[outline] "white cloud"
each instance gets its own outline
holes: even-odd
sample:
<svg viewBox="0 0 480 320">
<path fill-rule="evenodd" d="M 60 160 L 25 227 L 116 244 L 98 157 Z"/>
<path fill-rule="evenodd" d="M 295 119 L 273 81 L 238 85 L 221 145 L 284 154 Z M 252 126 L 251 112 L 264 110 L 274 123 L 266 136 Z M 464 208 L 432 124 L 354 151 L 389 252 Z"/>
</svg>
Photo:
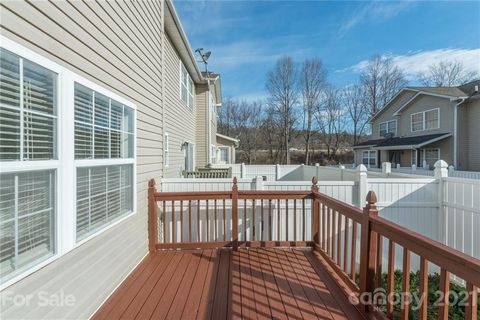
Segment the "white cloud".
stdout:
<svg viewBox="0 0 480 320">
<path fill-rule="evenodd" d="M 393 64 L 403 71 L 408 79 L 415 79 L 419 73 L 426 72 L 431 65 L 442 61 L 457 61 L 463 64 L 467 71 L 480 72 L 480 48 L 474 49 L 450 48 L 446 48 L 427 51 L 418 51 L 403 55 L 385 54 L 392 58 Z M 368 64 L 368 60 L 363 60 L 351 67 L 339 71 L 353 71 L 359 73 L 363 71 Z"/>
<path fill-rule="evenodd" d="M 373 1 L 363 6 L 360 10 L 355 12 L 352 16 L 343 23 L 339 31 L 340 38 L 346 34 L 346 33 L 356 26 L 366 22 L 382 22 L 387 20 L 397 15 L 403 11 L 411 7 L 415 3 L 411 1 L 399 1 L 395 2 L 379 1 Z"/>
</svg>

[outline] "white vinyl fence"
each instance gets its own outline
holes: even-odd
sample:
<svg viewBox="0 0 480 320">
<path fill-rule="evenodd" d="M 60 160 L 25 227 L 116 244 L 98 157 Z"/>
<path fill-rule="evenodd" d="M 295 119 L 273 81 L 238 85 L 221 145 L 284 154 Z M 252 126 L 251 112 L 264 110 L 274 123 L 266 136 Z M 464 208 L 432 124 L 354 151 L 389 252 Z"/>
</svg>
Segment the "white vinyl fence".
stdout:
<svg viewBox="0 0 480 320">
<path fill-rule="evenodd" d="M 446 163 L 442 161 L 433 173 L 433 177 L 396 172 L 385 167 L 379 172 L 368 171 L 363 165 L 353 169 L 313 166 L 245 166 L 244 174 L 257 175 L 253 178 L 244 178 L 238 179 L 239 190 L 310 190 L 312 176 L 317 177 L 320 192 L 337 199 L 359 207 L 364 207 L 366 194 L 370 190 L 375 192 L 378 200 L 377 205 L 381 216 L 409 229 L 415 231 L 467 254 L 480 259 L 480 241 L 477 233 L 480 229 L 480 180 L 451 177 L 452 171 L 447 169 Z M 229 191 L 232 186 L 232 179 L 162 179 L 161 191 Z M 281 178 L 275 181 L 273 172 Z M 417 262 L 412 258 L 412 267 Z M 243 165 L 239 165 L 240 171 Z"/>
<path fill-rule="evenodd" d="M 479 235 L 480 229 L 480 180 L 473 180 L 447 177 L 443 179 L 443 217 L 444 221 L 441 240 L 449 246 L 472 256 L 480 258 L 480 239 Z"/>
</svg>

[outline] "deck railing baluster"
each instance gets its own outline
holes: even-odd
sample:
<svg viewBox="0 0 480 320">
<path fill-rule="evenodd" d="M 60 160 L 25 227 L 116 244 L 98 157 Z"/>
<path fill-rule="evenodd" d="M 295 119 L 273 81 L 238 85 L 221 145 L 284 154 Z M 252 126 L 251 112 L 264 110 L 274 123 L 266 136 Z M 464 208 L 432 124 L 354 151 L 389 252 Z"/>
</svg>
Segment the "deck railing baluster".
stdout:
<svg viewBox="0 0 480 320">
<path fill-rule="evenodd" d="M 429 263 L 437 265 L 441 268 L 440 289 L 445 295 L 438 313 L 441 319 L 448 319 L 448 293 L 451 273 L 465 280 L 468 293 L 465 311 L 466 318 L 472 320 L 477 318 L 477 289 L 480 285 L 480 262 L 472 258 L 395 224 L 378 216 L 375 193 L 369 192 L 367 196 L 367 205 L 362 210 L 319 193 L 316 180 L 312 178 L 312 188 L 311 192 L 295 191 L 238 191 L 237 181 L 235 177 L 231 191 L 190 193 L 184 192 L 161 193 L 156 191 L 154 179 L 149 181 L 148 198 L 148 221 L 149 251 L 168 249 L 190 249 L 220 247 L 226 246 L 238 251 L 239 237 L 246 246 L 312 246 L 330 266 L 336 274 L 335 278 L 343 282 L 343 287 L 357 293 L 375 294 L 375 289 L 382 286 L 382 269 L 383 239 L 388 240 L 388 270 L 386 283 L 389 298 L 394 291 L 395 257 L 395 245 L 403 247 L 403 261 L 402 302 L 401 318 L 405 319 L 409 317 L 410 298 L 407 294 L 410 290 L 410 265 L 411 253 L 417 254 L 420 259 L 420 281 L 418 289 L 421 299 L 427 300 Z M 308 206 L 312 226 L 311 235 L 306 230 L 306 200 L 311 201 Z M 427 318 L 427 304 L 423 303 L 418 310 L 418 319 Z M 360 305 L 361 311 L 381 312 L 375 305 Z M 386 317 L 393 318 L 394 307 L 387 298 Z M 231 227 L 228 231 L 227 202 L 231 200 Z M 184 217 L 184 201 L 188 201 L 188 229 Z M 219 233 L 221 216 L 218 210 L 223 210 L 223 238 Z M 243 201 L 243 216 L 238 218 L 239 201 Z M 302 211 L 299 217 L 297 210 L 297 200 L 301 200 Z M 357 253 L 358 249 L 360 260 L 359 274 L 357 275 Z M 238 226 L 240 219 L 243 219 L 243 228 L 239 233 Z M 275 219 L 272 207 L 273 200 L 273 206 L 277 205 Z M 266 199 L 268 203 L 268 213 L 264 212 Z M 213 213 L 210 214 L 210 206 L 213 199 Z M 196 231 L 191 232 L 195 222 L 197 223 Z M 252 209 L 250 217 L 248 212 L 251 202 Z M 359 275 L 360 285 L 355 284 Z M 357 234 L 358 224 L 362 230 Z M 176 206 L 179 200 L 179 215 Z M 292 202 L 293 200 L 293 216 L 291 212 Z M 285 219 L 281 216 L 285 209 Z M 261 202 L 257 211 L 258 199 Z M 285 227 L 285 240 L 282 232 Z M 220 199 L 222 208 L 218 209 Z M 180 221 L 175 221 L 178 214 Z M 294 219 L 291 227 L 290 218 Z M 288 231 L 293 226 L 293 233 Z M 260 224 L 260 235 L 257 233 Z M 261 217 L 257 217 L 260 210 Z M 231 230 L 231 237 L 227 236 Z"/>
</svg>

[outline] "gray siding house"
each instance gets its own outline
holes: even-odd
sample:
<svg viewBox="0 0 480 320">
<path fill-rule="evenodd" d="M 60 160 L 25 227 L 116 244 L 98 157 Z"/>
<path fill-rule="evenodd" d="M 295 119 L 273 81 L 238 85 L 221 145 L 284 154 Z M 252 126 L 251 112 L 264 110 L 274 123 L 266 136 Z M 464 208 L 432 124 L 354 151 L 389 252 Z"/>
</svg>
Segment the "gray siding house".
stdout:
<svg viewBox="0 0 480 320">
<path fill-rule="evenodd" d="M 200 72 L 171 1 L 25 1 L 7 0 L 0 3 L 0 223 L 0 318 L 69 318 L 82 319 L 90 317 L 147 253 L 147 181 L 152 178 L 178 177 L 183 169 L 203 165 L 216 160 L 212 151 L 216 144 L 216 116 L 208 114 L 209 102 L 213 110 L 221 105 L 220 79 L 207 77 Z"/>
<path fill-rule="evenodd" d="M 441 158 L 458 170 L 473 171 L 480 171 L 480 132 L 478 128 L 480 121 L 480 81 L 475 81 L 458 87 L 407 87 L 401 90 L 383 109 L 371 118 L 372 132 L 370 139 L 354 146 L 356 164 L 363 164 L 373 167 L 380 167 L 382 162 L 387 162 L 404 167 L 414 165 L 418 167 L 432 168 L 434 163 Z"/>
</svg>

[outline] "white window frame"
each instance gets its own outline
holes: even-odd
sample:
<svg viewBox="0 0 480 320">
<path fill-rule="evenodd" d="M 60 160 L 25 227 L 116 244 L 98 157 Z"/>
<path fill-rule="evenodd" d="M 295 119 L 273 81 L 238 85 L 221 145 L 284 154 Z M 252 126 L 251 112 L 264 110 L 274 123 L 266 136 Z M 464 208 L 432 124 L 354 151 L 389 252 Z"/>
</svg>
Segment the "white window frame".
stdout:
<svg viewBox="0 0 480 320">
<path fill-rule="evenodd" d="M 423 154 L 423 162 L 424 160 L 427 164 L 428 167 L 427 157 L 426 159 L 427 150 L 428 151 L 433 151 L 433 150 L 437 151 L 438 155 L 438 157 L 435 162 L 441 159 L 441 149 L 439 148 L 427 148 L 422 150 Z M 423 164 L 422 165 L 423 167 Z"/>
<path fill-rule="evenodd" d="M 75 186 L 74 189 L 74 204 L 75 208 L 74 225 L 75 248 L 95 237 L 135 214 L 137 210 L 136 206 L 137 202 L 136 175 L 136 161 L 137 157 L 136 148 L 136 139 L 137 135 L 136 118 L 137 114 L 136 105 L 111 91 L 74 73 L 67 71 L 69 77 L 71 81 L 71 95 L 68 95 L 67 100 L 67 106 L 69 101 L 72 103 L 71 114 L 69 115 L 74 123 L 74 86 L 75 82 L 104 95 L 109 98 L 114 100 L 132 109 L 133 113 L 133 158 L 92 159 L 74 159 L 74 163 L 73 174 Z M 90 235 L 79 241 L 76 240 L 76 194 L 77 168 L 86 167 L 106 166 L 117 165 L 128 165 L 128 164 L 133 166 L 132 179 L 133 187 L 132 185 L 133 197 L 132 212 L 125 215 L 114 221 L 103 226 Z M 72 130 L 71 135 L 72 157 L 74 157 L 74 130 Z"/>
<path fill-rule="evenodd" d="M 137 204 L 136 139 L 137 135 L 136 120 L 136 105 L 114 93 L 72 72 L 68 69 L 0 34 L 1 47 L 25 59 L 33 62 L 56 73 L 57 73 L 57 104 L 56 114 L 57 118 L 55 138 L 56 146 L 55 154 L 57 159 L 53 160 L 10 161 L 1 162 L 1 173 L 17 173 L 30 171 L 55 170 L 56 187 L 55 192 L 55 250 L 53 255 L 4 282 L 0 286 L 1 290 L 35 272 L 63 256 L 93 238 L 107 231 L 137 213 Z M 77 82 L 91 89 L 106 95 L 133 109 L 134 136 L 133 143 L 133 158 L 127 159 L 96 159 L 74 160 L 74 82 Z M 79 242 L 76 241 L 76 168 L 80 166 L 84 167 L 131 163 L 133 167 L 132 187 L 133 195 L 132 212 L 110 223 Z"/>
<path fill-rule="evenodd" d="M 179 64 L 179 98 L 188 109 L 193 112 L 194 111 L 195 99 L 195 85 L 188 71 L 182 61 L 180 59 Z M 182 93 L 182 91 L 184 86 L 186 86 L 187 97 L 187 101 L 183 100 Z M 185 69 L 187 76 L 187 82 L 185 85 L 183 82 L 183 72 Z M 189 97 L 193 98 L 192 99 L 192 105 L 190 105 L 190 101 Z M 189 83 L 191 83 L 191 88 L 189 88 Z"/>
<path fill-rule="evenodd" d="M 362 152 L 362 161 L 361 163 L 365 165 L 363 162 L 363 161 L 365 158 L 365 153 L 367 153 L 367 157 L 368 161 L 367 166 L 369 168 L 371 168 L 372 166 L 370 163 L 371 155 L 373 152 L 374 156 L 375 164 L 374 162 L 373 167 L 375 167 L 377 166 L 377 150 L 365 150 L 363 151 Z"/>
<path fill-rule="evenodd" d="M 436 130 L 440 128 L 440 108 L 434 108 L 423 111 L 410 114 L 411 132 L 417 132 L 431 130 Z M 430 112 L 433 111 L 437 111 L 438 113 L 437 121 L 437 125 L 435 128 L 431 128 L 427 129 L 426 126 L 426 113 Z M 422 114 L 422 129 L 416 130 L 413 129 L 413 116 L 418 115 L 418 114 Z"/>
<path fill-rule="evenodd" d="M 163 145 L 164 153 L 164 164 L 165 168 L 168 168 L 170 164 L 170 157 L 169 146 L 170 142 L 169 138 L 169 134 L 170 133 L 166 132 L 164 134 L 164 147 Z"/>
<path fill-rule="evenodd" d="M 217 162 L 217 157 L 216 152 L 217 154 L 217 149 L 216 145 L 212 144 L 211 143 L 210 150 L 210 164 L 216 164 Z"/>
<path fill-rule="evenodd" d="M 379 135 L 382 136 L 381 133 L 381 127 L 384 123 L 386 126 L 386 133 L 390 133 L 390 123 L 396 122 L 395 123 L 395 129 L 394 136 L 397 136 L 398 124 L 396 119 L 392 120 L 390 120 L 379 123 Z"/>
<path fill-rule="evenodd" d="M 227 159 L 225 163 L 225 164 L 229 164 L 231 162 L 230 157 L 231 159 L 231 147 L 225 146 L 218 146 L 218 154 L 219 154 L 217 162 L 222 161 L 224 161 L 221 158 L 221 154 L 222 150 L 226 150 L 227 152 Z"/>
</svg>

